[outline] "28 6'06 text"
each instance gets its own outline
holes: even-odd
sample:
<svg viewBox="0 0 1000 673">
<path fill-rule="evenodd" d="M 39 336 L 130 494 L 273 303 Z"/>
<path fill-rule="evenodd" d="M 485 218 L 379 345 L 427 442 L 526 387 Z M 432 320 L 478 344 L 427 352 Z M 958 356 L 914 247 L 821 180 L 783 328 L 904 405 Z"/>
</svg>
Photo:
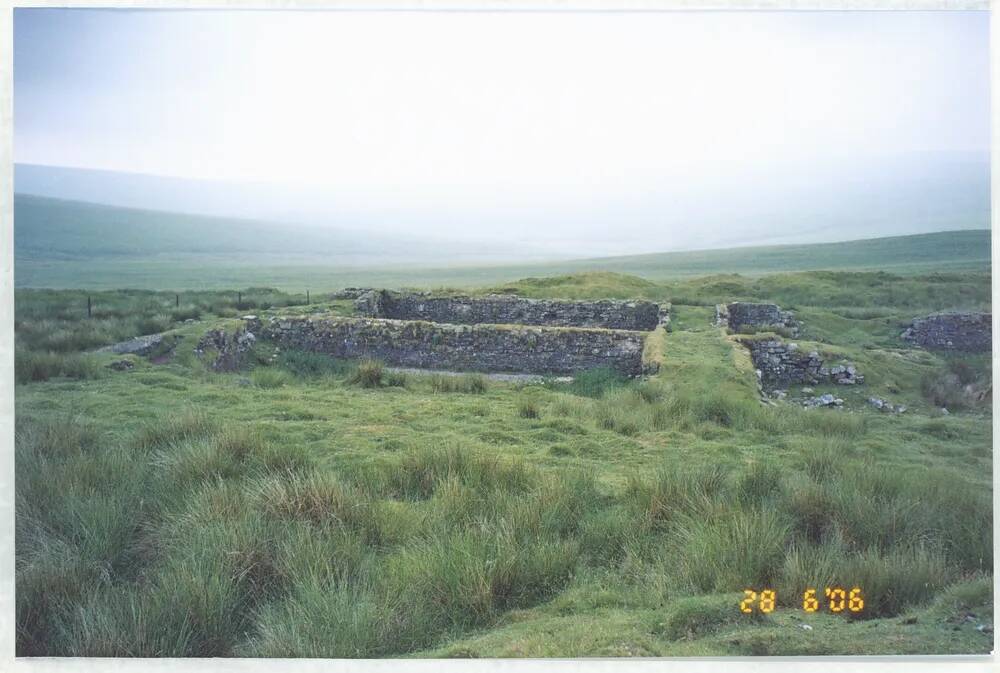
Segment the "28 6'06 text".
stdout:
<svg viewBox="0 0 1000 673">
<path fill-rule="evenodd" d="M 802 593 L 801 604 L 802 609 L 807 612 L 816 612 L 825 607 L 830 613 L 841 613 L 845 611 L 856 613 L 863 611 L 865 604 L 861 588 L 856 586 L 848 590 L 838 586 L 824 588 L 823 603 L 815 588 L 808 588 Z M 759 593 L 752 589 L 744 589 L 744 599 L 739 603 L 739 608 L 742 613 L 751 614 L 755 612 L 766 613 L 772 612 L 777 604 L 777 595 L 774 589 L 762 589 Z"/>
</svg>

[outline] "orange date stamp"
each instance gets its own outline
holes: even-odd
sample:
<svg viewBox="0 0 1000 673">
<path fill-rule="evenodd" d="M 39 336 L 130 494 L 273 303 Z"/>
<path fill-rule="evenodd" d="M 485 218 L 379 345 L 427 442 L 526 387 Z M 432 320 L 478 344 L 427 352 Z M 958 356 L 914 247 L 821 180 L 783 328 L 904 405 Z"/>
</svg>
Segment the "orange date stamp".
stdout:
<svg viewBox="0 0 1000 673">
<path fill-rule="evenodd" d="M 865 602 L 861 588 L 856 586 L 848 590 L 840 586 L 824 587 L 824 592 L 822 598 L 817 596 L 817 588 L 808 588 L 803 592 L 801 600 L 801 607 L 805 612 L 814 613 L 824 608 L 832 613 L 841 613 L 845 611 L 858 614 L 864 610 Z M 759 593 L 753 589 L 744 589 L 744 598 L 739 605 L 740 611 L 745 614 L 751 614 L 757 612 L 766 614 L 773 612 L 777 605 L 777 594 L 775 590 L 764 588 Z"/>
</svg>

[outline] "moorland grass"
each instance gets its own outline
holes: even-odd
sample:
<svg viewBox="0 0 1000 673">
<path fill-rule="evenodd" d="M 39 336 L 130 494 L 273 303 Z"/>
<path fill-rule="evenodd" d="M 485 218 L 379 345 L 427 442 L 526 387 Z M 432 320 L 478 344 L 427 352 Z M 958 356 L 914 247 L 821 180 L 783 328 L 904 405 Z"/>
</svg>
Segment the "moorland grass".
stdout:
<svg viewBox="0 0 1000 673">
<path fill-rule="evenodd" d="M 327 377 L 346 378 L 351 372 L 351 363 L 340 359 L 330 357 L 322 354 L 295 350 L 284 350 L 275 364 L 289 372 L 298 379 L 307 378 L 318 378 Z"/>
<path fill-rule="evenodd" d="M 291 383 L 295 380 L 293 375 L 287 371 L 279 368 L 266 367 L 264 368 L 255 368 L 251 373 L 250 380 L 253 385 L 262 388 L 279 388 Z"/>
<path fill-rule="evenodd" d="M 769 280 L 774 291 L 800 292 L 831 339 L 859 330 L 875 349 L 836 344 L 867 368 L 864 388 L 842 392 L 851 410 L 806 410 L 790 404 L 763 404 L 735 345 L 710 324 L 711 309 L 680 305 L 657 376 L 634 382 L 589 372 L 570 385 L 486 383 L 482 377 L 410 376 L 395 386 L 387 369 L 289 351 L 236 374 L 213 373 L 183 347 L 162 366 L 139 359 L 132 374 L 104 370 L 112 355 L 93 355 L 100 377 L 18 380 L 16 444 L 16 630 L 19 655 L 270 656 L 390 656 L 442 652 L 462 655 L 855 652 L 988 650 L 987 637 L 947 626 L 958 611 L 988 603 L 992 564 L 989 407 L 975 400 L 942 418 L 919 384 L 926 372 L 948 372 L 959 385 L 989 385 L 989 359 L 882 350 L 890 336 L 877 305 L 868 313 L 826 310 L 822 300 L 840 280 L 855 289 L 868 280 L 914 294 L 899 304 L 923 309 L 947 296 L 888 276 L 856 280 L 815 274 L 818 288 L 793 278 Z M 807 641 L 789 617 L 807 587 L 862 585 L 872 629 L 854 623 L 858 615 L 815 615 L 819 640 Z M 134 328 L 140 316 L 170 316 L 172 296 L 121 293 L 121 316 L 108 314 L 50 352 L 77 357 L 99 333 L 103 340 Z M 41 344 L 44 321 L 83 322 L 58 292 L 20 300 L 19 353 L 48 353 L 55 342 Z M 780 609 L 766 619 L 743 619 L 736 608 L 742 588 L 775 588 Z M 904 415 L 883 415 L 864 406 L 870 390 L 911 406 Z M 927 282 L 954 290 L 953 303 L 968 301 L 970 280 L 941 278 Z M 741 279 L 705 279 L 699 286 L 706 293 L 747 286 Z M 190 345 L 214 323 L 173 327 Z M 920 638 L 911 637 L 899 617 L 919 613 Z M 226 303 L 200 308 L 202 318 L 237 310 Z M 616 280 L 580 280 L 581 295 Z M 569 287 L 574 279 L 562 279 L 547 289 Z"/>
<path fill-rule="evenodd" d="M 431 389 L 435 392 L 448 393 L 460 393 L 475 394 L 484 393 L 488 387 L 488 382 L 485 376 L 480 374 L 465 374 L 460 376 L 437 374 L 432 374 L 427 377 Z"/>
<path fill-rule="evenodd" d="M 523 396 L 517 401 L 517 412 L 519 417 L 526 419 L 538 419 L 541 414 L 537 400 L 531 397 Z"/>
<path fill-rule="evenodd" d="M 781 594 L 795 596 L 803 584 L 830 580 L 863 582 L 871 616 L 890 616 L 925 602 L 965 570 L 990 568 L 988 549 L 969 547 L 988 522 L 988 507 L 962 496 L 939 476 L 856 477 L 851 468 L 865 468 L 860 458 L 834 472 L 852 476 L 837 484 L 817 526 L 801 503 L 800 489 L 766 461 L 736 471 L 713 466 L 692 472 L 666 467 L 654 478 L 635 474 L 627 490 L 616 497 L 581 475 L 545 473 L 520 461 L 462 449 L 420 450 L 384 458 L 375 469 L 348 470 L 342 478 L 313 466 L 297 473 L 267 467 L 267 443 L 257 433 L 212 430 L 194 414 L 138 434 L 131 445 L 156 449 L 138 479 L 111 462 L 119 454 L 90 434 L 62 430 L 32 455 L 45 457 L 57 446 L 69 445 L 74 468 L 56 472 L 47 461 L 23 459 L 19 465 L 27 485 L 18 516 L 31 546 L 19 545 L 24 592 L 46 591 L 60 579 L 66 589 L 43 600 L 23 601 L 19 622 L 22 650 L 202 655 L 242 652 L 304 656 L 321 652 L 360 656 L 403 653 L 430 646 L 446 634 L 494 625 L 507 609 L 530 607 L 558 593 L 578 570 L 591 565 L 611 571 L 624 564 L 680 594 L 724 593 L 736 586 L 775 585 Z M 83 597 L 73 588 L 92 565 L 110 574 L 115 590 Z M 74 499 L 74 490 L 116 478 L 133 484 L 100 501 Z M 152 510 L 135 506 L 147 494 L 138 484 L 154 484 L 163 495 Z M 405 531 L 393 527 L 398 504 L 414 502 Z M 105 522 L 103 527 L 86 526 L 89 537 L 65 536 L 85 520 Z M 62 485 L 44 498 L 36 489 L 51 478 Z M 925 515 L 916 517 L 910 502 L 916 492 L 922 495 Z M 348 650 L 322 646 L 355 633 Z M 318 619 L 320 596 L 334 608 L 326 618 Z M 165 614 L 167 605 L 186 607 L 186 618 Z M 101 476 L 83 463 L 101 455 Z M 138 584 L 127 578 L 150 574 L 157 579 Z M 309 625 L 285 621 L 309 618 Z M 53 538 L 42 530 L 64 531 Z M 132 622 L 141 613 L 145 627 Z"/>
<path fill-rule="evenodd" d="M 50 351 L 39 351 L 24 349 L 18 349 L 15 355 L 15 381 L 22 384 L 26 383 L 44 381 L 57 377 L 64 377 L 74 379 L 94 379 L 105 375 L 106 371 L 98 359 L 86 354 L 74 353 L 62 353 Z"/>
</svg>

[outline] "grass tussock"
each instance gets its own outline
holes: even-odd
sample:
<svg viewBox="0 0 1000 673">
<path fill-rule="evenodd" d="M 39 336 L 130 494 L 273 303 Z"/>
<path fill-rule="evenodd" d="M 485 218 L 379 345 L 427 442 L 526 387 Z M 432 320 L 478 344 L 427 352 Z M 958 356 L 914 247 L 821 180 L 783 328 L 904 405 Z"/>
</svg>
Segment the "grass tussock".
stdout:
<svg viewBox="0 0 1000 673">
<path fill-rule="evenodd" d="M 263 368 L 257 368 L 252 371 L 250 375 L 251 383 L 258 388 L 269 389 L 279 388 L 293 383 L 295 379 L 288 371 L 278 368 L 267 367 Z"/>
<path fill-rule="evenodd" d="M 489 491 L 500 489 L 511 492 L 521 492 L 527 489 L 532 476 L 524 462 L 499 455 L 492 456 L 469 452 L 458 447 L 449 447 L 442 449 L 426 449 L 408 452 L 392 463 L 383 466 L 380 471 L 368 475 L 363 484 L 370 490 L 379 491 L 397 498 L 424 499 L 431 497 L 442 483 L 455 479 L 471 489 Z"/>
<path fill-rule="evenodd" d="M 853 552 L 835 543 L 816 546 L 810 545 L 793 547 L 786 556 L 778 593 L 781 601 L 792 607 L 799 607 L 808 589 L 815 589 L 818 600 L 825 601 L 825 588 L 840 587 L 847 591 L 859 587 L 865 604 L 862 612 L 855 613 L 845 610 L 843 616 L 870 618 L 898 615 L 908 606 L 924 604 L 957 577 L 955 569 L 948 567 L 946 559 L 941 553 L 922 546 L 902 546 L 887 552 L 871 549 Z"/>
<path fill-rule="evenodd" d="M 391 592 L 397 594 L 409 613 L 419 615 L 421 624 L 439 631 L 457 627 L 466 628 L 492 623 L 505 610 L 517 607 L 527 607 L 550 596 L 565 584 L 575 566 L 577 553 L 572 543 L 542 540 L 524 541 L 509 527 L 485 532 L 470 531 L 431 540 L 408 549 L 391 559 L 388 574 Z"/>
<path fill-rule="evenodd" d="M 284 476 L 270 478 L 263 481 L 257 487 L 259 501 L 263 510 L 278 518 L 301 519 L 317 524 L 343 526 L 349 528 L 358 527 L 370 519 L 370 503 L 359 493 L 329 473 L 314 473 L 289 478 Z"/>
<path fill-rule="evenodd" d="M 349 384 L 364 388 L 397 387 L 405 387 L 407 383 L 405 374 L 388 370 L 382 362 L 377 360 L 363 360 L 354 367 L 347 380 Z"/>
<path fill-rule="evenodd" d="M 703 592 L 726 591 L 734 587 L 771 585 L 779 577 L 786 546 L 790 538 L 792 523 L 784 513 L 776 508 L 769 507 L 758 510 L 734 509 L 708 519 L 689 515 L 681 517 L 673 528 L 685 553 L 682 562 L 682 572 L 691 585 Z"/>
<path fill-rule="evenodd" d="M 45 381 L 60 377 L 82 380 L 100 378 L 106 374 L 106 370 L 95 356 L 75 353 L 62 353 L 51 351 L 36 351 L 19 348 L 15 354 L 15 381 L 19 384 Z"/>
<path fill-rule="evenodd" d="M 862 584 L 871 617 L 893 615 L 928 602 L 964 575 L 989 571 L 992 551 L 978 539 L 991 523 L 985 494 L 964 487 L 950 471 L 879 473 L 855 456 L 827 457 L 844 446 L 832 439 L 791 474 L 772 460 L 755 460 L 732 468 L 666 466 L 654 474 L 635 474 L 619 495 L 600 487 L 592 476 L 576 471 L 544 472 L 518 459 L 455 447 L 395 452 L 376 462 L 337 472 L 310 462 L 289 468 L 270 466 L 272 446 L 255 429 L 219 428 L 192 411 L 167 423 L 143 428 L 128 445 L 153 451 L 152 461 L 121 463 L 127 452 L 112 451 L 94 430 L 71 419 L 51 427 L 22 422 L 18 442 L 18 651 L 98 655 L 141 654 L 149 656 L 304 655 L 391 656 L 431 646 L 446 634 L 496 625 L 510 609 L 527 609 L 559 594 L 583 568 L 604 569 L 662 596 L 677 594 L 660 629 L 671 640 L 695 639 L 730 624 L 732 587 L 775 586 L 785 606 L 813 586 Z M 92 484 L 105 484 L 106 495 L 95 499 Z"/>
<path fill-rule="evenodd" d="M 606 394 L 596 402 L 593 412 L 595 421 L 598 427 L 616 432 L 623 435 L 632 436 L 640 433 L 665 429 L 669 426 L 669 410 L 663 405 L 656 403 L 657 395 L 652 385 L 634 390 L 619 389 Z"/>
<path fill-rule="evenodd" d="M 523 396 L 517 402 L 517 406 L 516 408 L 518 416 L 525 419 L 537 419 L 541 417 L 540 406 L 537 400 L 531 397 Z"/>
<path fill-rule="evenodd" d="M 488 390 L 488 384 L 486 377 L 480 374 L 465 374 L 460 376 L 437 374 L 431 374 L 428 378 L 431 390 L 438 393 L 451 393 L 482 394 Z"/>
<path fill-rule="evenodd" d="M 625 496 L 631 524 L 637 531 L 662 531 L 671 542 L 654 553 L 671 555 L 675 582 L 687 582 L 698 592 L 725 591 L 733 586 L 781 585 L 783 595 L 802 594 L 798 585 L 828 582 L 866 582 L 872 597 L 871 615 L 895 615 L 907 606 L 925 602 L 959 573 L 978 573 L 993 563 L 987 537 L 975 534 L 993 525 L 986 493 L 960 485 L 955 474 L 939 471 L 875 472 L 858 459 L 848 459 L 839 469 L 823 472 L 824 485 L 801 473 L 791 480 L 771 462 L 754 463 L 738 471 L 665 469 L 650 479 L 636 475 L 630 482 Z M 654 552 L 639 549 L 640 556 Z"/>
<path fill-rule="evenodd" d="M 167 444 L 186 439 L 192 439 L 204 436 L 215 430 L 217 424 L 204 413 L 193 409 L 188 409 L 174 417 L 161 421 L 150 422 L 144 425 L 138 433 L 133 443 L 136 448 L 146 451 L 161 447 Z"/>
<path fill-rule="evenodd" d="M 376 388 L 383 385 L 383 378 L 385 374 L 385 367 L 380 361 L 368 360 L 360 363 L 349 378 L 349 382 L 355 385 L 366 388 Z"/>
</svg>

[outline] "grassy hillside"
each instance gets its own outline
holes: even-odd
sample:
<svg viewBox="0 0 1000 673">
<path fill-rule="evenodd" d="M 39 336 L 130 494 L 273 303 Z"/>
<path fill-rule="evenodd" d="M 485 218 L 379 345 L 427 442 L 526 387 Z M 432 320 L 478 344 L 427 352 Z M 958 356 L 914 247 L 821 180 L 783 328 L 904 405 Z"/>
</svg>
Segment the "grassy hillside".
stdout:
<svg viewBox="0 0 1000 673">
<path fill-rule="evenodd" d="M 14 196 L 16 260 L 30 269 L 37 263 L 53 262 L 58 265 L 74 263 L 113 265 L 130 262 L 187 262 L 195 264 L 216 259 L 256 264 L 295 260 L 304 257 L 332 266 L 367 264 L 373 261 L 392 262 L 410 257 L 442 260 L 453 254 L 469 254 L 469 247 L 442 240 L 384 235 L 332 226 L 323 227 L 228 217 L 215 217 L 174 212 L 136 209 L 18 194 Z"/>
<path fill-rule="evenodd" d="M 20 260 L 59 260 L 134 257 L 185 254 L 259 254 L 271 252 L 290 254 L 306 254 L 319 248 L 334 256 L 370 252 L 371 246 L 387 243 L 383 241 L 365 241 L 356 234 L 334 230 L 325 231 L 231 218 L 211 217 L 159 211 L 131 209 L 18 194 L 15 198 L 15 249 Z"/>
<path fill-rule="evenodd" d="M 261 345 L 243 372 L 215 374 L 191 350 L 202 334 L 242 313 L 351 312 L 351 302 L 306 304 L 303 296 L 260 289 L 245 290 L 240 306 L 232 292 L 170 293 L 123 291 L 93 293 L 95 316 L 87 321 L 83 291 L 16 291 L 16 405 L 17 645 L 19 654 L 189 656 L 462 657 L 986 653 L 992 648 L 992 405 L 967 392 L 990 385 L 989 356 L 943 356 L 911 348 L 899 339 L 901 322 L 940 308 L 990 308 L 989 275 L 980 272 L 903 275 L 838 271 L 657 281 L 607 272 L 505 281 L 500 288 L 540 297 L 649 297 L 673 299 L 673 331 L 663 338 L 663 366 L 657 376 L 631 382 L 590 371 L 573 383 L 520 384 L 416 374 L 390 375 L 365 366 Z M 738 297 L 777 299 L 804 321 L 802 344 L 856 361 L 867 382 L 859 387 L 816 386 L 845 398 L 845 409 L 805 409 L 791 402 L 760 403 L 746 353 L 711 322 L 713 301 Z M 132 359 L 134 370 L 116 373 L 105 366 L 122 357 L 88 352 L 98 345 L 156 329 L 182 338 L 174 354 Z M 804 613 L 799 606 L 804 588 L 835 584 L 863 586 L 865 614 Z M 775 587 L 779 606 L 771 615 L 743 616 L 738 609 L 744 587 Z M 904 415 L 882 414 L 865 403 L 873 394 L 910 407 Z"/>
<path fill-rule="evenodd" d="M 704 275 L 724 271 L 753 274 L 819 269 L 837 270 L 876 269 L 891 271 L 910 271 L 934 268 L 947 269 L 981 268 L 990 261 L 990 232 L 986 230 L 966 230 L 820 244 L 774 246 L 653 254 L 597 260 L 583 260 L 573 263 L 597 270 L 619 270 L 651 277 L 668 277 L 672 275 Z"/>
<path fill-rule="evenodd" d="M 809 271 L 753 277 L 729 274 L 657 282 L 630 275 L 610 272 L 592 272 L 562 276 L 534 277 L 479 290 L 486 292 L 511 292 L 530 297 L 556 297 L 570 299 L 597 296 L 616 298 L 641 298 L 701 306 L 707 306 L 730 301 L 776 301 L 786 307 L 813 306 L 837 307 L 843 313 L 872 317 L 881 314 L 905 312 L 909 309 L 924 308 L 978 309 L 989 305 L 991 297 L 990 273 L 984 272 L 910 274 L 896 274 L 884 272 Z"/>
<path fill-rule="evenodd" d="M 442 265 L 440 260 L 458 255 L 514 255 L 514 251 L 485 251 L 437 241 L 409 240 L 341 231 L 283 227 L 272 223 L 137 210 L 19 195 L 15 197 L 15 283 L 19 287 L 113 289 L 118 288 L 166 289 L 227 288 L 264 285 L 290 291 L 319 291 L 354 285 L 483 287 L 530 276 L 602 271 L 635 274 L 654 281 L 733 272 L 753 276 L 800 270 L 882 270 L 906 274 L 933 271 L 989 270 L 991 233 L 987 230 L 959 231 L 838 243 L 665 253 L 596 259 L 501 265 Z"/>
</svg>

